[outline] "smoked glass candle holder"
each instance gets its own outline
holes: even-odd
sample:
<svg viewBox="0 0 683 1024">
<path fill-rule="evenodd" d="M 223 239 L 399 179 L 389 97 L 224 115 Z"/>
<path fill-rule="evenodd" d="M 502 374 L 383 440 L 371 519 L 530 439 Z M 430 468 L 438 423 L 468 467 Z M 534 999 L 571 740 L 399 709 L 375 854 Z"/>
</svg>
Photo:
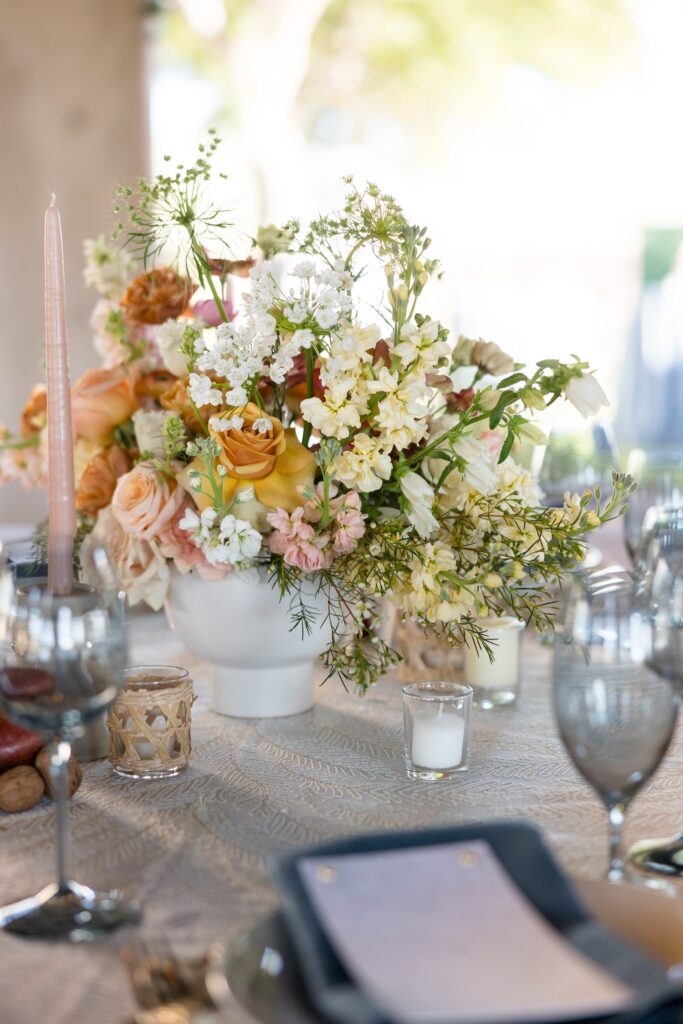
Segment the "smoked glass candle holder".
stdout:
<svg viewBox="0 0 683 1024">
<path fill-rule="evenodd" d="M 521 641 L 525 623 L 513 617 L 495 617 L 478 620 L 477 624 L 483 629 L 491 640 L 492 661 L 485 650 L 476 651 L 471 643 L 465 650 L 464 679 L 473 689 L 475 706 L 487 710 L 512 704 L 519 698 L 521 671 Z"/>
<path fill-rule="evenodd" d="M 163 779 L 173 777 L 186 768 L 191 752 L 191 711 L 193 700 L 192 680 L 185 669 L 172 666 L 134 666 L 126 669 L 124 685 L 110 711 L 108 719 L 110 751 L 109 756 L 115 772 L 123 777 L 138 779 Z"/>
<path fill-rule="evenodd" d="M 406 771 L 410 778 L 432 781 L 448 778 L 467 769 L 470 715 L 472 700 L 472 688 L 468 685 L 446 682 L 416 682 L 403 687 L 403 697 Z"/>
</svg>

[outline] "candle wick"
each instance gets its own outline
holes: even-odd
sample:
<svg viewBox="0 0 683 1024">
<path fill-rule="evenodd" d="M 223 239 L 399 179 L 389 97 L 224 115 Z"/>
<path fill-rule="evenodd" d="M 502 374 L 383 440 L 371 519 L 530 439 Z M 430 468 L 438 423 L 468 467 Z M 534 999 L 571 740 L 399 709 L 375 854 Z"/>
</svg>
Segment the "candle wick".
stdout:
<svg viewBox="0 0 683 1024">
<path fill-rule="evenodd" d="M 50 207 L 55 207 L 56 205 L 56 195 L 54 192 L 50 192 Z"/>
</svg>

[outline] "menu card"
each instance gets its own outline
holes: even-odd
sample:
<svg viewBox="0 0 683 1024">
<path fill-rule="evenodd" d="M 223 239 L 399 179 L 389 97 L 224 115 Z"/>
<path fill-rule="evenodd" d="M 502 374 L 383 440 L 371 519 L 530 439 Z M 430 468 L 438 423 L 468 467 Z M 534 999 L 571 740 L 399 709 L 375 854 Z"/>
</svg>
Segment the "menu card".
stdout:
<svg viewBox="0 0 683 1024">
<path fill-rule="evenodd" d="M 473 841 L 378 852 L 301 858 L 297 866 L 304 886 L 330 943 L 354 982 L 380 1011 L 399 1024 L 424 1024 L 470 1022 L 561 1021 L 617 1012 L 628 1004 L 633 990 L 577 950 L 536 910 L 505 871 L 487 841 Z"/>
</svg>

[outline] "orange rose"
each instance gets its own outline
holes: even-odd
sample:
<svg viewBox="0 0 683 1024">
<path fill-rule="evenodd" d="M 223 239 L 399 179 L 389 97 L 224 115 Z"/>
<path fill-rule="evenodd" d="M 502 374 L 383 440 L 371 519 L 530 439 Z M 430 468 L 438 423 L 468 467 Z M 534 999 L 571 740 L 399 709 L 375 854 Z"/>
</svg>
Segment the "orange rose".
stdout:
<svg viewBox="0 0 683 1024">
<path fill-rule="evenodd" d="M 141 274 L 131 282 L 123 296 L 120 304 L 129 322 L 136 324 L 163 324 L 166 320 L 178 317 L 185 309 L 196 287 L 191 281 L 180 275 L 171 267 L 160 267 L 149 272 Z"/>
<path fill-rule="evenodd" d="M 131 461 L 127 453 L 116 445 L 106 450 L 100 452 L 89 462 L 81 476 L 76 496 L 76 507 L 79 512 L 94 515 L 102 508 L 110 503 L 118 479 L 131 469 Z"/>
<path fill-rule="evenodd" d="M 135 399 L 129 376 L 120 366 L 115 368 L 87 371 L 76 383 L 72 391 L 72 414 L 74 431 L 76 435 L 104 446 L 111 442 L 115 427 L 128 420 L 138 405 Z"/>
<path fill-rule="evenodd" d="M 210 422 L 228 421 L 239 415 L 243 422 L 241 427 L 221 431 L 210 426 L 210 433 L 221 449 L 218 462 L 226 472 L 222 487 L 223 500 L 227 503 L 241 486 L 248 483 L 253 485 L 256 499 L 268 508 L 283 508 L 290 512 L 305 502 L 298 489 L 300 485 L 312 485 L 315 473 L 315 461 L 308 449 L 299 442 L 293 430 L 285 429 L 281 421 L 263 412 L 252 402 L 244 408 L 228 410 L 212 418 Z M 207 481 L 203 477 L 200 491 L 192 488 L 189 470 L 196 469 L 205 472 L 200 459 L 196 460 L 179 475 L 179 482 L 192 496 L 201 509 L 212 503 L 213 498 Z"/>
<path fill-rule="evenodd" d="M 33 388 L 22 413 L 20 424 L 21 428 L 21 433 L 24 438 L 29 438 L 39 433 L 47 423 L 47 392 L 44 385 L 38 384 Z"/>
<path fill-rule="evenodd" d="M 210 429 L 211 434 L 222 450 L 220 460 L 232 478 L 237 479 L 256 480 L 267 476 L 272 472 L 276 459 L 284 453 L 286 446 L 285 430 L 281 421 L 262 412 L 256 404 L 251 402 L 241 410 L 233 409 L 213 418 L 214 422 L 219 420 L 228 421 L 238 415 L 244 423 L 240 429 L 218 430 Z"/>
<path fill-rule="evenodd" d="M 157 370 L 140 375 L 135 384 L 134 392 L 138 399 L 142 400 L 149 397 L 157 401 L 164 392 L 167 391 L 172 384 L 176 379 L 172 374 L 164 370 Z"/>
<path fill-rule="evenodd" d="M 129 472 L 119 478 L 112 497 L 111 508 L 114 516 L 124 531 L 140 539 L 150 540 L 159 536 L 169 525 L 184 499 L 184 493 L 174 480 L 169 480 L 159 472 L 151 462 L 140 462 Z"/>
<path fill-rule="evenodd" d="M 186 382 L 182 380 L 173 378 L 173 384 L 160 395 L 158 400 L 163 408 L 178 415 L 189 429 L 196 433 L 203 433 L 204 427 L 189 399 Z M 205 407 L 201 411 L 207 421 L 212 414 L 213 407 Z"/>
</svg>

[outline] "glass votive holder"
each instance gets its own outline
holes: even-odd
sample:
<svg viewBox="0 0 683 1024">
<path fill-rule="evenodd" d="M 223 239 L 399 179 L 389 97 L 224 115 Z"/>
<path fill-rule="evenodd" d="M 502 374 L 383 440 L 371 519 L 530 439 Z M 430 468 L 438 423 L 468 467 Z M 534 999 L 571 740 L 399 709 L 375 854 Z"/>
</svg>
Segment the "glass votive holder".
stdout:
<svg viewBox="0 0 683 1024">
<path fill-rule="evenodd" d="M 521 673 L 521 641 L 525 623 L 511 616 L 478 619 L 477 623 L 491 640 L 492 661 L 484 650 L 476 651 L 471 644 L 465 648 L 464 677 L 473 690 L 475 706 L 487 710 L 512 704 L 519 696 Z"/>
<path fill-rule="evenodd" d="M 472 688 L 468 685 L 446 682 L 415 682 L 403 687 L 404 730 L 406 771 L 410 778 L 432 781 L 443 779 L 467 770 L 470 714 L 472 701 Z"/>
<path fill-rule="evenodd" d="M 128 667 L 125 671 L 125 682 L 110 710 L 107 721 L 109 733 L 109 758 L 115 772 L 127 778 L 140 779 L 163 779 L 173 777 L 186 768 L 191 752 L 191 707 L 194 699 L 192 681 L 186 669 L 173 666 L 141 666 Z"/>
</svg>

